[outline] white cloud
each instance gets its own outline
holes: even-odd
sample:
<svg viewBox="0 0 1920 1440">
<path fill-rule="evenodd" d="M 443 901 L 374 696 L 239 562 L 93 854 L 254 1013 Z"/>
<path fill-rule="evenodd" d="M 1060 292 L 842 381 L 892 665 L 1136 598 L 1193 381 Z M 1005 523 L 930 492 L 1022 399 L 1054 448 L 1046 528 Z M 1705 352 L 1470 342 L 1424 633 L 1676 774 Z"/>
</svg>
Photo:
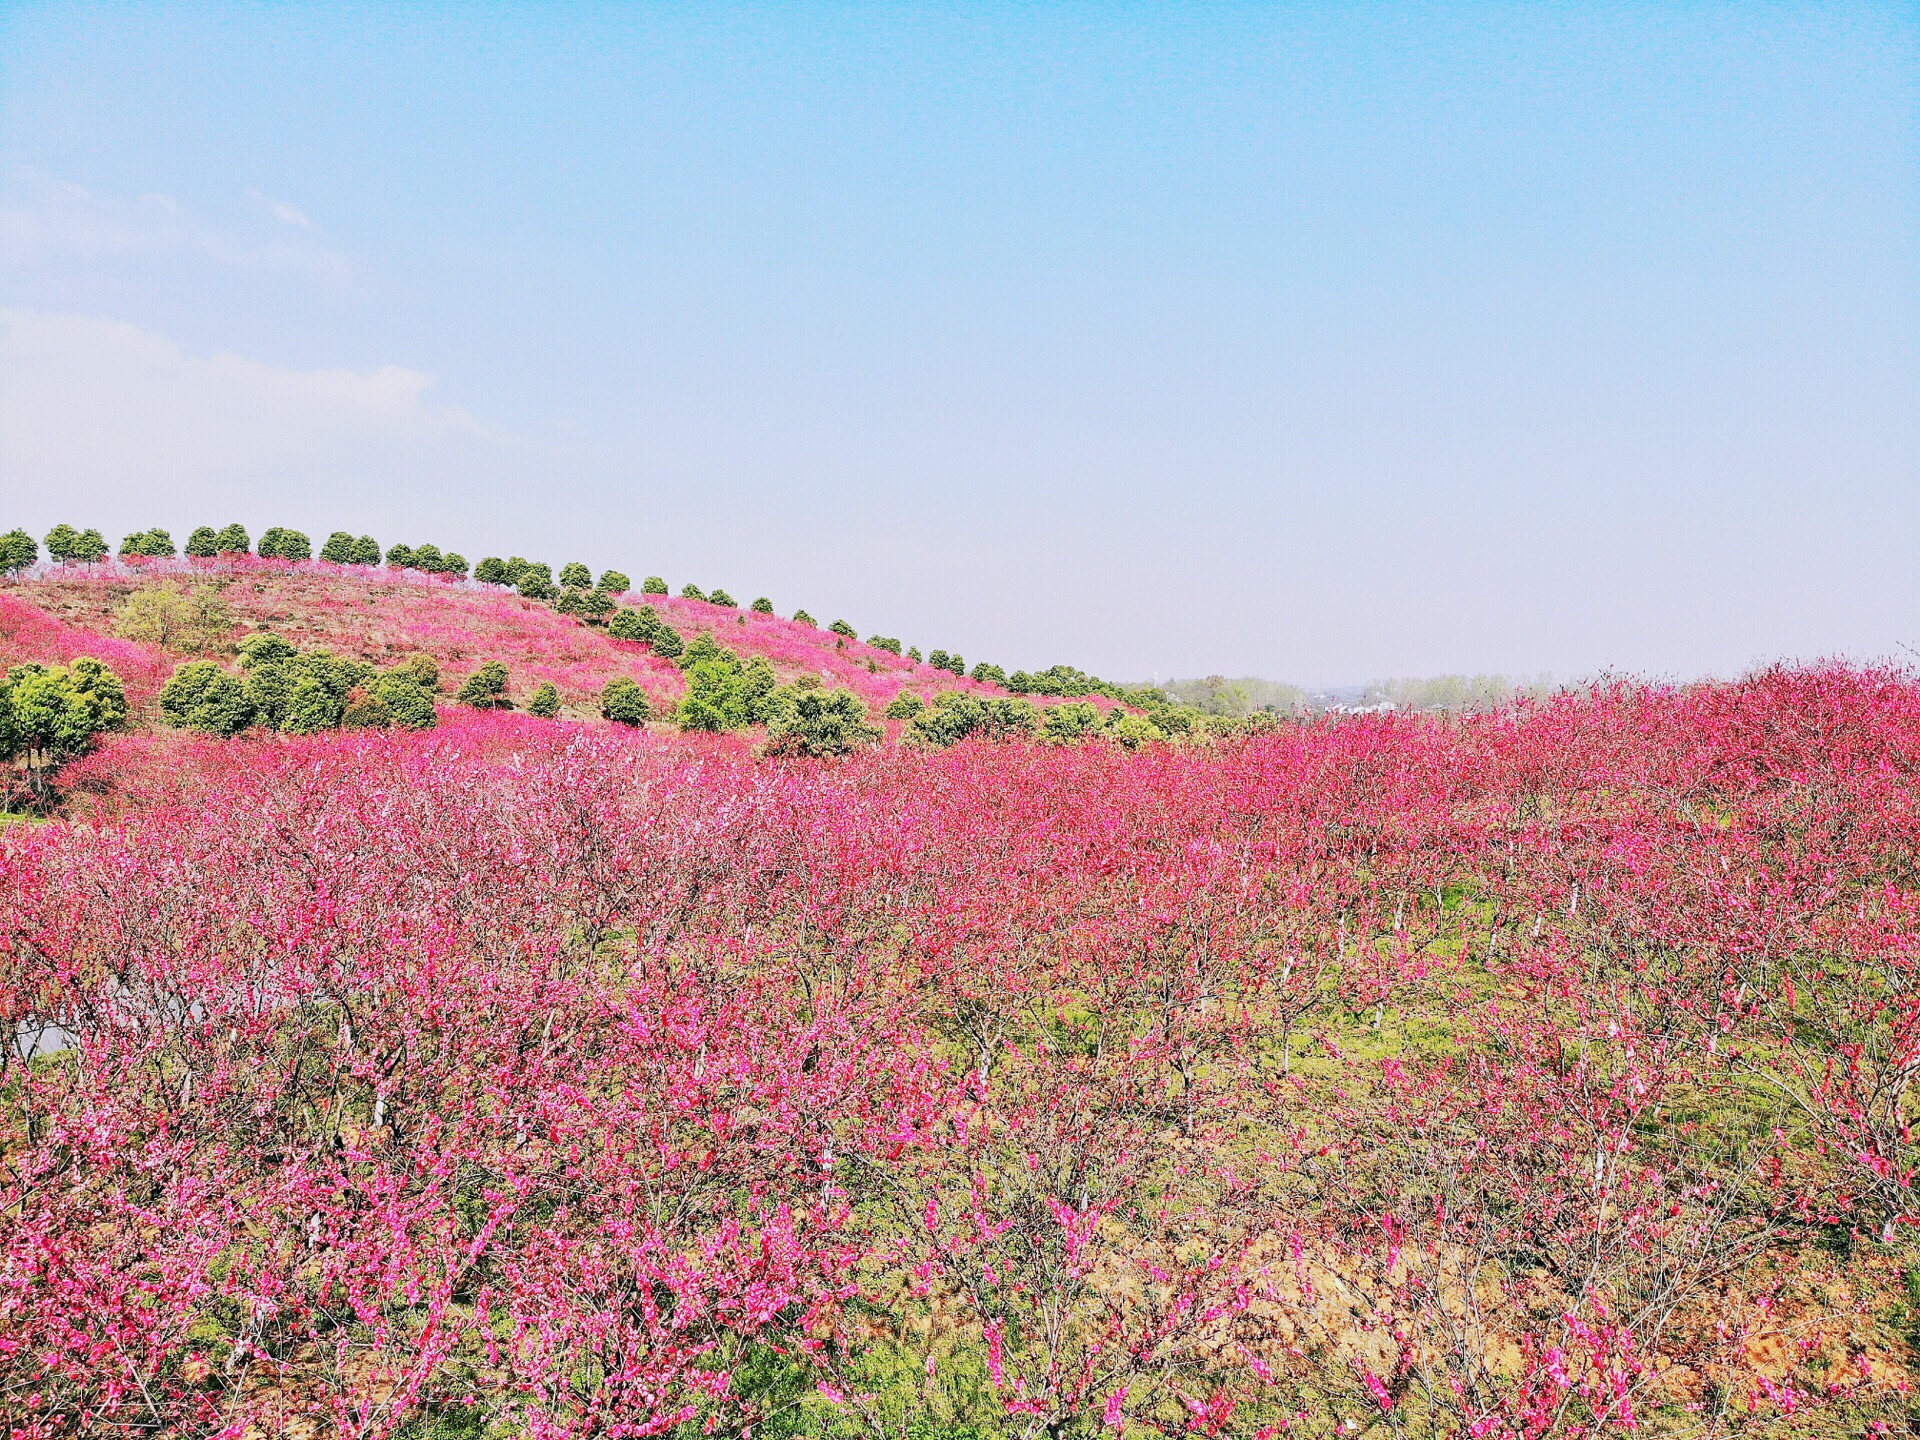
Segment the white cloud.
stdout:
<svg viewBox="0 0 1920 1440">
<path fill-rule="evenodd" d="M 272 217 L 284 224 L 318 234 L 318 228 L 304 212 L 287 202 L 275 200 L 256 189 L 251 189 L 247 192 L 250 199 Z"/>
<path fill-rule="evenodd" d="M 131 199 L 103 195 L 28 167 L 14 167 L 0 186 L 0 264 L 16 268 L 76 257 L 95 260 L 169 254 L 190 256 L 233 268 L 303 273 L 342 283 L 353 277 L 354 263 L 348 255 L 323 243 L 314 224 L 296 207 L 251 191 L 250 198 L 282 226 L 256 237 L 229 231 L 192 214 L 172 196 L 154 193 Z"/>
<path fill-rule="evenodd" d="M 349 471 L 374 484 L 406 484 L 403 476 L 447 468 L 456 454 L 494 448 L 504 439 L 461 408 L 431 401 L 432 376 L 393 364 L 366 370 L 282 368 L 235 354 L 190 355 L 171 340 L 128 324 L 76 315 L 0 309 L 0 490 L 13 500 L 63 495 L 115 501 L 164 489 L 185 493 L 242 493 L 268 479 L 299 481 Z"/>
</svg>

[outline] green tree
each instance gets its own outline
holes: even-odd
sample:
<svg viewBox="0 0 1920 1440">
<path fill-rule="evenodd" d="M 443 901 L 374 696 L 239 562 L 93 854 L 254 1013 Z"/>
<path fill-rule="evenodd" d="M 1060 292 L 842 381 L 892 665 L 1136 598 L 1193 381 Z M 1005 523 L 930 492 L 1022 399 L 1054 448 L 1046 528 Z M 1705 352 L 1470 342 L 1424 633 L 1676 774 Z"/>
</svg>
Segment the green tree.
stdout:
<svg viewBox="0 0 1920 1440">
<path fill-rule="evenodd" d="M 1069 743 L 1086 738 L 1099 732 L 1104 722 L 1104 716 L 1100 709 L 1086 702 L 1075 701 L 1046 709 L 1041 738 L 1056 744 Z"/>
<path fill-rule="evenodd" d="M 158 694 L 162 713 L 171 724 L 218 736 L 232 736 L 252 725 L 255 715 L 241 679 L 227 672 L 211 661 L 199 660 L 181 663 Z"/>
<path fill-rule="evenodd" d="M 518 592 L 524 597 L 537 600 L 551 600 L 557 593 L 549 566 L 542 562 L 520 562 L 521 567 L 515 582 Z"/>
<path fill-rule="evenodd" d="M 828 628 L 830 632 L 841 636 L 847 639 L 857 639 L 857 632 L 851 624 L 842 619 L 836 619 Z"/>
<path fill-rule="evenodd" d="M 612 599 L 604 591 L 569 589 L 563 591 L 555 603 L 555 609 L 559 612 L 592 623 L 600 623 L 615 609 Z"/>
<path fill-rule="evenodd" d="M 602 573 L 598 585 L 599 589 L 611 595 L 618 595 L 626 593 L 633 587 L 630 578 L 624 573 L 614 569 L 608 569 Z"/>
<path fill-rule="evenodd" d="M 384 561 L 388 567 L 398 569 L 413 568 L 415 561 L 412 547 L 402 542 L 398 542 L 388 548 Z"/>
<path fill-rule="evenodd" d="M 338 564 L 352 563 L 355 549 L 355 538 L 345 531 L 335 531 L 330 534 L 321 550 L 319 558 L 325 561 Z"/>
<path fill-rule="evenodd" d="M 478 582 L 490 584 L 511 584 L 507 562 L 499 557 L 485 557 L 474 567 L 473 578 Z"/>
<path fill-rule="evenodd" d="M 121 557 L 135 556 L 150 558 L 172 558 L 176 552 L 170 534 L 163 529 L 154 528 L 146 531 L 129 534 L 123 539 L 118 552 Z"/>
<path fill-rule="evenodd" d="M 133 591 L 114 614 L 113 630 L 121 638 L 166 649 L 198 651 L 224 637 L 232 629 L 232 614 L 217 586 L 195 585 L 189 593 L 173 586 L 155 585 Z"/>
<path fill-rule="evenodd" d="M 592 575 L 588 566 L 580 562 L 570 562 L 562 567 L 559 577 L 559 582 L 563 588 L 585 590 L 592 588 Z"/>
<path fill-rule="evenodd" d="M 0 741 L 8 759 L 23 755 L 27 762 L 29 784 L 38 797 L 46 797 L 48 776 L 61 765 L 89 749 L 97 733 L 122 725 L 129 710 L 120 677 L 94 657 L 82 656 L 63 666 L 48 667 L 32 663 L 13 667 L 0 690 L 0 707 L 6 711 L 6 723 L 0 726 Z"/>
<path fill-rule="evenodd" d="M 99 530 L 90 528 L 80 533 L 73 558 L 80 563 L 87 564 L 97 563 L 107 557 L 110 551 L 107 541 Z"/>
<path fill-rule="evenodd" d="M 430 685 L 422 682 L 417 669 L 408 668 L 404 663 L 375 679 L 368 688 L 369 693 L 385 705 L 394 726 L 415 731 L 434 728 L 438 723 Z"/>
<path fill-rule="evenodd" d="M 772 615 L 774 611 L 770 598 L 762 596 L 755 599 L 751 602 L 750 608 L 752 612 L 757 614 Z"/>
<path fill-rule="evenodd" d="M 39 544 L 24 530 L 17 528 L 0 536 L 0 573 L 13 576 L 37 564 L 39 556 Z"/>
<path fill-rule="evenodd" d="M 381 564 L 381 549 L 377 541 L 371 536 L 363 535 L 354 542 L 351 559 L 352 564 L 368 566 L 375 566 Z"/>
<path fill-rule="evenodd" d="M 917 665 L 922 662 L 922 656 L 920 650 L 916 647 L 908 647 L 905 657 Z"/>
<path fill-rule="evenodd" d="M 869 722 L 866 707 L 851 690 L 811 687 L 783 686 L 774 691 L 768 709 L 765 754 L 787 757 L 828 757 L 844 755 L 878 740 L 883 732 Z"/>
<path fill-rule="evenodd" d="M 463 555 L 456 552 L 448 552 L 443 555 L 439 573 L 465 578 L 468 571 L 468 563 Z"/>
<path fill-rule="evenodd" d="M 483 664 L 470 674 L 456 695 L 456 702 L 478 709 L 509 709 L 513 706 L 507 695 L 508 673 L 503 663 L 490 661 Z"/>
<path fill-rule="evenodd" d="M 642 583 L 642 594 L 664 596 L 669 593 L 667 584 L 663 578 L 658 576 L 649 576 Z"/>
<path fill-rule="evenodd" d="M 889 703 L 884 712 L 885 718 L 892 720 L 910 721 L 920 714 L 926 707 L 921 696 L 915 692 L 903 690 Z"/>
<path fill-rule="evenodd" d="M 441 573 L 444 562 L 444 556 L 437 546 L 429 543 L 413 549 L 411 567 L 427 573 Z"/>
<path fill-rule="evenodd" d="M 278 635 L 265 631 L 257 631 L 243 639 L 236 648 L 240 665 L 246 669 L 292 659 L 299 653 L 293 645 Z"/>
<path fill-rule="evenodd" d="M 682 730 L 716 732 L 738 728 L 741 722 L 736 703 L 738 684 L 737 667 L 717 658 L 698 662 L 687 673 L 687 686 L 676 712 L 676 719 Z"/>
<path fill-rule="evenodd" d="M 728 608 L 737 608 L 737 603 L 725 589 L 715 589 L 708 598 L 711 604 Z"/>
<path fill-rule="evenodd" d="M 645 693 L 634 680 L 625 676 L 616 676 L 607 682 L 602 693 L 602 713 L 604 717 L 617 723 L 632 726 L 644 725 L 650 717 L 651 709 Z"/>
<path fill-rule="evenodd" d="M 681 598 L 704 601 L 708 598 L 697 585 L 690 582 L 683 586 L 680 592 Z"/>
<path fill-rule="evenodd" d="M 884 650 L 897 655 L 902 654 L 902 643 L 898 638 L 874 635 L 868 637 L 867 644 L 874 648 Z"/>
<path fill-rule="evenodd" d="M 308 560 L 313 556 L 310 538 L 303 532 L 282 527 L 271 527 L 262 534 L 256 551 L 262 558 L 278 558 L 294 562 Z"/>
<path fill-rule="evenodd" d="M 1104 732 L 1107 737 L 1129 750 L 1134 750 L 1145 744 L 1167 739 L 1166 733 L 1146 717 L 1116 709 L 1111 714 Z"/>
<path fill-rule="evenodd" d="M 936 746 L 947 746 L 974 735 L 994 741 L 1030 737 L 1039 726 L 1039 712 L 1031 702 L 1015 698 L 979 697 L 964 692 L 948 691 L 936 696 L 933 705 L 912 720 L 907 733 L 916 741 Z"/>
<path fill-rule="evenodd" d="M 440 674 L 438 664 L 432 656 L 423 652 L 413 652 L 389 669 L 388 674 L 406 676 L 430 694 L 437 692 L 440 682 Z"/>
<path fill-rule="evenodd" d="M 794 622 L 811 627 L 816 626 L 817 622 L 805 609 L 797 609 L 792 617 Z"/>
<path fill-rule="evenodd" d="M 537 687 L 529 701 L 527 709 L 529 714 L 541 718 L 553 718 L 558 716 L 560 709 L 560 698 L 556 687 L 551 682 L 544 682 Z"/>
<path fill-rule="evenodd" d="M 218 534 L 215 541 L 217 554 L 246 554 L 251 552 L 251 543 L 247 532 L 243 526 L 236 522 L 225 526 Z"/>
<path fill-rule="evenodd" d="M 75 562 L 80 538 L 79 532 L 70 525 L 63 522 L 54 526 L 44 538 L 50 560 L 62 566 Z"/>
<path fill-rule="evenodd" d="M 219 553 L 219 533 L 209 526 L 201 526 L 195 528 L 190 534 L 185 547 L 186 555 L 193 558 L 211 558 Z"/>
<path fill-rule="evenodd" d="M 972 669 L 970 678 L 985 683 L 989 683 L 1005 687 L 1008 677 L 1003 668 L 990 662 L 977 662 Z"/>
</svg>

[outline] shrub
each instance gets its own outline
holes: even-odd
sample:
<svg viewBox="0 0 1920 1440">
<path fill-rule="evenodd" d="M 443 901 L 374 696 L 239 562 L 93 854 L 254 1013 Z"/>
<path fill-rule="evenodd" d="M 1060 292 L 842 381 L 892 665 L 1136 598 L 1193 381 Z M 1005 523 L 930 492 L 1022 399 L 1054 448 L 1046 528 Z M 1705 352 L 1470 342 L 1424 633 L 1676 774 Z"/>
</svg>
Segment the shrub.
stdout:
<svg viewBox="0 0 1920 1440">
<path fill-rule="evenodd" d="M 683 586 L 680 592 L 681 598 L 705 601 L 707 597 L 697 585 L 690 582 Z"/>
<path fill-rule="evenodd" d="M 1145 716 L 1114 710 L 1104 732 L 1107 737 L 1129 750 L 1134 750 L 1144 744 L 1165 740 L 1168 735 Z"/>
<path fill-rule="evenodd" d="M 173 558 L 176 552 L 169 532 L 157 527 L 146 531 L 130 534 L 123 539 L 118 553 L 122 556 L 136 556 L 150 558 Z"/>
<path fill-rule="evenodd" d="M 200 526 L 191 532 L 185 546 L 185 555 L 194 558 L 211 558 L 219 553 L 219 534 L 211 526 Z"/>
<path fill-rule="evenodd" d="M 990 683 L 1005 687 L 1007 683 L 1007 674 L 1001 667 L 990 662 L 977 662 L 972 669 L 970 678 L 985 683 Z"/>
<path fill-rule="evenodd" d="M 515 583 L 519 593 L 524 597 L 537 600 L 550 600 L 557 594 L 550 568 L 546 563 L 520 561 Z"/>
<path fill-rule="evenodd" d="M 563 588 L 585 590 L 592 588 L 592 575 L 589 567 L 579 562 L 571 562 L 562 567 L 559 577 L 559 583 Z"/>
<path fill-rule="evenodd" d="M 560 712 L 560 698 L 556 687 L 548 681 L 538 686 L 529 701 L 527 709 L 529 714 L 541 718 L 555 718 Z"/>
<path fill-rule="evenodd" d="M 669 593 L 667 584 L 661 576 L 649 576 L 643 581 L 641 589 L 643 594 L 664 596 Z"/>
<path fill-rule="evenodd" d="M 602 691 L 602 715 L 615 723 L 632 726 L 644 725 L 650 717 L 651 709 L 644 691 L 628 676 L 616 676 L 608 681 Z"/>
<path fill-rule="evenodd" d="M 353 563 L 356 542 L 353 536 L 343 530 L 330 533 L 321 550 L 319 558 L 332 563 L 341 564 Z"/>
<path fill-rule="evenodd" d="M 464 557 L 456 552 L 447 552 L 442 558 L 439 573 L 465 578 L 468 570 L 468 563 Z"/>
<path fill-rule="evenodd" d="M 892 720 L 910 721 L 918 715 L 926 708 L 924 700 L 918 693 L 903 690 L 889 703 L 884 712 L 885 718 Z"/>
<path fill-rule="evenodd" d="M 129 709 L 120 677 L 93 656 L 79 656 L 66 665 L 48 667 L 32 663 L 12 667 L 0 691 L 0 749 L 8 760 L 24 754 L 28 764 L 29 782 L 37 793 L 44 794 L 45 774 L 89 749 L 97 733 L 122 725 Z"/>
<path fill-rule="evenodd" d="M 76 531 L 72 526 L 62 523 L 54 527 L 45 538 L 49 556 L 61 564 L 92 564 L 106 558 L 108 551 L 107 543 L 99 530 Z"/>
<path fill-rule="evenodd" d="M 345 706 L 337 701 L 322 679 L 312 674 L 303 674 L 296 677 L 287 697 L 284 716 L 279 727 L 282 732 L 295 735 L 310 734 L 338 727 L 343 719 Z"/>
<path fill-rule="evenodd" d="M 385 562 L 388 567 L 399 569 L 412 568 L 416 562 L 412 547 L 404 543 L 397 542 L 386 551 Z"/>
<path fill-rule="evenodd" d="M 244 689 L 258 723 L 288 733 L 307 734 L 341 725 L 351 691 L 372 679 L 372 667 L 357 659 L 338 657 L 325 650 L 285 653 L 292 649 L 276 637 L 258 635 L 250 640 L 264 642 L 250 648 L 243 642 L 241 662 L 245 670 Z"/>
<path fill-rule="evenodd" d="M 774 613 L 771 599 L 763 596 L 755 599 L 751 602 L 750 609 L 752 613 L 770 615 Z"/>
<path fill-rule="evenodd" d="M 922 662 L 922 655 L 920 651 L 917 647 L 908 647 L 905 653 L 907 658 L 914 663 L 918 664 Z"/>
<path fill-rule="evenodd" d="M 429 543 L 413 549 L 409 563 L 410 567 L 426 573 L 440 573 L 444 563 L 444 556 L 437 546 Z"/>
<path fill-rule="evenodd" d="M 272 527 L 263 533 L 256 551 L 262 558 L 279 558 L 291 561 L 304 561 L 313 557 L 309 537 L 302 532 L 281 527 Z"/>
<path fill-rule="evenodd" d="M 882 732 L 868 721 L 866 707 L 851 690 L 787 686 L 776 689 L 769 698 L 765 754 L 787 757 L 828 757 L 846 755 L 879 739 Z"/>
<path fill-rule="evenodd" d="M 898 655 L 902 654 L 902 642 L 896 638 L 875 635 L 868 637 L 867 644 L 872 647 Z"/>
<path fill-rule="evenodd" d="M 134 642 L 168 649 L 198 651 L 224 637 L 233 628 L 231 612 L 216 586 L 196 584 L 189 593 L 167 585 L 145 587 L 130 594 L 113 616 L 114 634 Z"/>
<path fill-rule="evenodd" d="M 0 536 L 0 573 L 13 575 L 31 567 L 38 562 L 39 544 L 24 530 L 17 528 Z"/>
<path fill-rule="evenodd" d="M 209 660 L 182 662 L 158 694 L 162 713 L 171 724 L 218 736 L 232 736 L 253 724 L 254 710 L 240 678 L 228 673 Z"/>
<path fill-rule="evenodd" d="M 711 604 L 728 608 L 737 608 L 737 603 L 725 589 L 715 589 L 708 598 Z"/>
<path fill-rule="evenodd" d="M 371 536 L 363 535 L 354 542 L 351 557 L 351 562 L 358 565 L 375 566 L 381 563 L 381 550 L 377 541 Z"/>
<path fill-rule="evenodd" d="M 563 591 L 555 603 L 555 609 L 561 613 L 579 618 L 589 623 L 596 623 L 605 619 L 615 608 L 611 597 L 601 590 L 587 590 L 570 589 Z"/>
<path fill-rule="evenodd" d="M 423 682 L 418 668 L 404 662 L 371 682 L 367 689 L 368 696 L 381 704 L 388 714 L 388 722 L 400 728 L 419 731 L 434 728 L 437 724 L 437 714 L 433 703 L 431 682 Z"/>
<path fill-rule="evenodd" d="M 814 618 L 803 608 L 795 611 L 792 618 L 795 623 L 801 624 L 811 627 L 817 624 Z"/>
<path fill-rule="evenodd" d="M 829 631 L 846 639 L 857 639 L 857 632 L 851 624 L 842 619 L 837 619 L 828 626 Z"/>
<path fill-rule="evenodd" d="M 1069 702 L 1046 711 L 1042 731 L 1042 738 L 1052 743 L 1071 743 L 1099 732 L 1105 717 L 1098 708 L 1085 702 Z"/>
<path fill-rule="evenodd" d="M 437 662 L 432 656 L 423 652 L 414 652 L 389 669 L 388 674 L 407 677 L 430 694 L 438 691 L 440 680 L 440 674 Z"/>
<path fill-rule="evenodd" d="M 237 522 L 228 525 L 221 530 L 216 537 L 215 542 L 217 553 L 246 554 L 251 552 L 251 544 L 246 529 Z"/>
<path fill-rule="evenodd" d="M 602 573 L 597 587 L 611 595 L 619 595 L 630 591 L 632 587 L 631 579 L 621 571 L 609 569 Z"/>
<path fill-rule="evenodd" d="M 270 632 L 260 631 L 247 636 L 237 647 L 239 662 L 243 669 L 250 669 L 291 659 L 299 653 L 296 648 L 283 638 Z"/>
<path fill-rule="evenodd" d="M 485 557 L 474 567 L 473 578 L 478 582 L 490 584 L 508 585 L 513 584 L 507 562 L 499 557 Z"/>
<path fill-rule="evenodd" d="M 457 702 L 478 709 L 503 709 L 512 708 L 506 693 L 508 677 L 506 667 L 501 662 L 486 662 L 469 675 L 456 695 Z"/>
<path fill-rule="evenodd" d="M 914 718 L 909 727 L 908 735 L 921 743 L 946 747 L 972 735 L 995 741 L 1031 736 L 1039 725 L 1039 712 L 1031 702 L 1010 698 L 982 698 L 964 692 L 948 691 L 936 696 L 933 706 Z"/>
<path fill-rule="evenodd" d="M 620 609 L 613 615 L 608 627 L 609 635 L 617 639 L 648 642 L 655 653 L 663 658 L 672 659 L 683 653 L 682 639 L 677 632 L 660 620 L 651 606 L 643 606 L 636 609 Z"/>
</svg>

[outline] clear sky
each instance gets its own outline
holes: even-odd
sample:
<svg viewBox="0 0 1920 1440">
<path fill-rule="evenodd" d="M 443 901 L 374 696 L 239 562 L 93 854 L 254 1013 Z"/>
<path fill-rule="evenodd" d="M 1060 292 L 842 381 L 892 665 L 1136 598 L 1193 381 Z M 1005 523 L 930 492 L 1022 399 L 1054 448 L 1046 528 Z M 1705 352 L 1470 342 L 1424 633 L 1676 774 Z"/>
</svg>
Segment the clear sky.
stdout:
<svg viewBox="0 0 1920 1440">
<path fill-rule="evenodd" d="M 1447 671 L 1721 673 L 1777 656 L 1894 655 L 1920 637 L 1920 11 L 1904 5 L 520 5 L 64 5 L 0 5 L 0 525 L 142 527 L 275 523 L 667 575 L 1009 666 L 1068 660 L 1117 679 L 1221 671 L 1325 682 Z"/>
</svg>

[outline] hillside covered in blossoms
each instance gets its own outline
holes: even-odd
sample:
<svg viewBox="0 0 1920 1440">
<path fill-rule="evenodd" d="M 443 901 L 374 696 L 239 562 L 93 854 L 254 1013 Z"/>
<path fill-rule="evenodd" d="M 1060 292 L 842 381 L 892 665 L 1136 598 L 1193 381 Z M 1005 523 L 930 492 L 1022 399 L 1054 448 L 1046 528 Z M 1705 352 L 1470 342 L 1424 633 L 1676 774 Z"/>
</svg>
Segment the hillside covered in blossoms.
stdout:
<svg viewBox="0 0 1920 1440">
<path fill-rule="evenodd" d="M 487 572 L 297 554 L 282 531 L 255 553 L 15 556 L 0 597 L 10 815 L 0 865 L 0 1413 L 10 1437 L 1005 1437 L 1685 1436 L 1906 1434 L 1920 1368 L 1914 1077 L 1920 1076 L 1920 684 L 1904 671 L 1823 664 L 1682 687 L 1617 682 L 1474 714 L 1219 718 L 1072 670 L 1013 675 L 714 596 L 670 596 L 624 577 Z"/>
</svg>

